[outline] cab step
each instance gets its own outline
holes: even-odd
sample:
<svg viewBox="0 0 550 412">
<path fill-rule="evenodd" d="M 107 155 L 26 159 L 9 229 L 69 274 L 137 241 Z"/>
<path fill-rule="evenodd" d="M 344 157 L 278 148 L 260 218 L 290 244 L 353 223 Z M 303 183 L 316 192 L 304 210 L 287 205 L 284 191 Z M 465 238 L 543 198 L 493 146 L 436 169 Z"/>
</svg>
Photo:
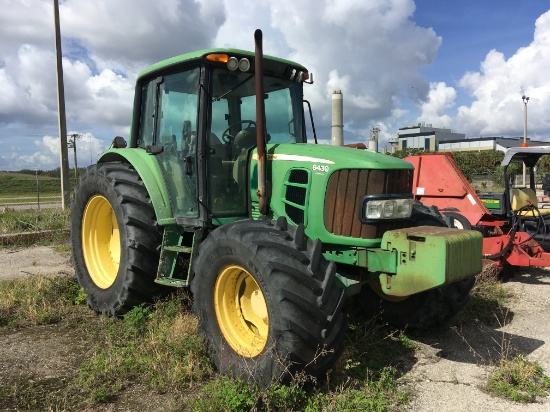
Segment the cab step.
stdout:
<svg viewBox="0 0 550 412">
<path fill-rule="evenodd" d="M 170 278 L 165 277 L 163 278 L 159 278 L 155 279 L 155 283 L 167 286 L 176 287 L 185 287 L 189 286 L 187 281 L 182 279 Z"/>
</svg>

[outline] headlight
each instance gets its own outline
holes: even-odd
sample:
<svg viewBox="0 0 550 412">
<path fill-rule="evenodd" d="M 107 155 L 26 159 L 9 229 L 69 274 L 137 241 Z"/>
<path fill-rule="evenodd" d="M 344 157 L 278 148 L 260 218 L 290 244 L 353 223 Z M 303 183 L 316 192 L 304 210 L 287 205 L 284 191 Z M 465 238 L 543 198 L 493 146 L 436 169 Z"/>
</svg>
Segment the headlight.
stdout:
<svg viewBox="0 0 550 412">
<path fill-rule="evenodd" d="M 391 220 L 401 220 L 410 218 L 412 211 L 413 202 L 412 195 L 404 195 L 370 195 L 363 198 L 359 212 L 359 218 L 362 223 L 374 223 Z"/>
</svg>

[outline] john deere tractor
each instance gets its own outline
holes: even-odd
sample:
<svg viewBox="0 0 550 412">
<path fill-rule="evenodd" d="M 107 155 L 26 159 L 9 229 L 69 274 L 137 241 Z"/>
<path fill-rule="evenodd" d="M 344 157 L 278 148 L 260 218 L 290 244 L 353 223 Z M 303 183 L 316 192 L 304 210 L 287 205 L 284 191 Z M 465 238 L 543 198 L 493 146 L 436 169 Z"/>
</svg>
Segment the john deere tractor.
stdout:
<svg viewBox="0 0 550 412">
<path fill-rule="evenodd" d="M 299 369 L 318 376 L 331 368 L 341 353 L 346 322 L 342 309 L 346 297 L 357 294 L 365 309 L 400 327 L 425 328 L 445 321 L 465 305 L 476 274 L 481 270 L 481 235 L 477 232 L 447 228 L 436 212 L 412 201 L 412 164 L 395 158 L 358 149 L 307 143 L 303 85 L 310 82 L 308 71 L 298 63 L 262 54 L 260 30 L 255 33 L 255 53 L 232 49 L 212 49 L 185 54 L 154 64 L 141 72 L 137 81 L 129 145 L 120 137 L 81 178 L 72 207 L 71 226 L 72 255 L 77 279 L 86 292 L 88 305 L 96 312 L 117 317 L 144 302 L 150 302 L 163 287 L 189 287 L 194 296 L 193 310 L 215 366 L 223 373 L 266 384 Z"/>
</svg>

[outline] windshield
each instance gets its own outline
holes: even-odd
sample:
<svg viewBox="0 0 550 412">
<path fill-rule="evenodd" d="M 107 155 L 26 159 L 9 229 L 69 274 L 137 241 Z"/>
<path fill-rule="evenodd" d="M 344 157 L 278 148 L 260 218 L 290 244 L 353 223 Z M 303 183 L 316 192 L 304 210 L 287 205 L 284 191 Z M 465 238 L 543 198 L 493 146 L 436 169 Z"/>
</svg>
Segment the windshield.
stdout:
<svg viewBox="0 0 550 412">
<path fill-rule="evenodd" d="M 256 112 L 255 77 L 252 73 L 234 72 L 224 69 L 218 68 L 213 70 L 211 132 L 219 138 L 221 142 L 227 142 L 228 137 L 236 136 L 240 130 L 255 128 Z M 302 117 L 302 84 L 279 79 L 264 75 L 264 94 L 266 121 L 266 135 L 268 143 L 288 143 L 305 142 Z M 247 141 L 247 146 L 253 146 L 254 142 L 249 145 Z"/>
<path fill-rule="evenodd" d="M 255 78 L 253 74 L 233 71 L 216 67 L 213 71 L 212 85 L 210 127 L 207 141 L 209 201 L 211 211 L 214 215 L 247 216 L 247 199 L 250 182 L 248 167 L 249 150 L 256 145 L 256 111 Z M 264 88 L 266 139 L 267 143 L 298 143 L 305 142 L 302 117 L 302 84 L 283 80 L 264 75 Z"/>
</svg>

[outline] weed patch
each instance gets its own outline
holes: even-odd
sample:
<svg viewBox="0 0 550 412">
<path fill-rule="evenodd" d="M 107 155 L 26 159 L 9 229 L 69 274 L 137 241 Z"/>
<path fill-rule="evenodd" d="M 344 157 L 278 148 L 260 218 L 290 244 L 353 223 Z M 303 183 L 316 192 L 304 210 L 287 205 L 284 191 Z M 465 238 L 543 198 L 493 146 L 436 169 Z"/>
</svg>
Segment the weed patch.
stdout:
<svg viewBox="0 0 550 412">
<path fill-rule="evenodd" d="M 536 402 L 537 397 L 547 397 L 550 391 L 550 380 L 544 372 L 540 365 L 535 362 L 530 362 L 521 355 L 510 360 L 502 360 L 499 365 L 496 371 L 491 374 L 485 387 L 486 390 L 494 394 L 514 401 L 527 403 Z"/>
<path fill-rule="evenodd" d="M 206 353 L 204 342 L 196 334 L 197 321 L 195 317 L 189 313 L 186 294 L 180 294 L 172 299 L 158 302 L 154 307 L 138 306 L 121 318 L 101 318 L 102 329 L 95 337 L 101 340 L 91 358 L 83 363 L 77 381 L 78 387 L 90 394 L 93 400 L 100 402 L 109 401 L 128 384 L 137 382 L 159 391 L 177 391 L 185 389 L 193 382 L 200 382 L 212 375 L 212 368 Z"/>
<path fill-rule="evenodd" d="M 74 309 L 75 305 L 81 304 L 86 298 L 74 279 L 67 277 L 33 277 L 26 279 L 11 279 L 0 282 L 0 327 L 44 325 L 57 323 Z"/>
<path fill-rule="evenodd" d="M 10 410 L 41 411 L 68 410 L 68 402 L 65 396 L 65 391 L 66 383 L 64 379 L 50 378 L 51 379 L 33 380 L 28 380 L 24 382 L 16 382 L 0 387 L 0 404 Z"/>
<path fill-rule="evenodd" d="M 392 411 L 398 406 L 408 402 L 409 394 L 401 391 L 396 386 L 396 369 L 387 367 L 361 384 L 349 382 L 329 388 L 313 387 L 310 380 L 306 377 L 299 377 L 288 384 L 275 384 L 261 391 L 257 386 L 238 380 L 234 380 L 224 376 L 219 376 L 203 387 L 195 397 L 188 400 L 181 406 L 183 410 L 192 410 L 198 412 L 243 412 L 252 410 L 259 411 L 305 411 L 309 412 L 324 411 Z"/>
<path fill-rule="evenodd" d="M 70 210 L 64 211 L 60 209 L 53 208 L 37 210 L 33 209 L 25 210 L 16 210 L 8 209 L 0 213 L 0 235 L 10 235 L 19 234 L 19 236 L 12 236 L 6 244 L 16 245 L 44 244 L 61 243 L 66 241 L 69 225 Z M 36 236 L 24 236 L 25 233 L 36 233 Z"/>
</svg>

